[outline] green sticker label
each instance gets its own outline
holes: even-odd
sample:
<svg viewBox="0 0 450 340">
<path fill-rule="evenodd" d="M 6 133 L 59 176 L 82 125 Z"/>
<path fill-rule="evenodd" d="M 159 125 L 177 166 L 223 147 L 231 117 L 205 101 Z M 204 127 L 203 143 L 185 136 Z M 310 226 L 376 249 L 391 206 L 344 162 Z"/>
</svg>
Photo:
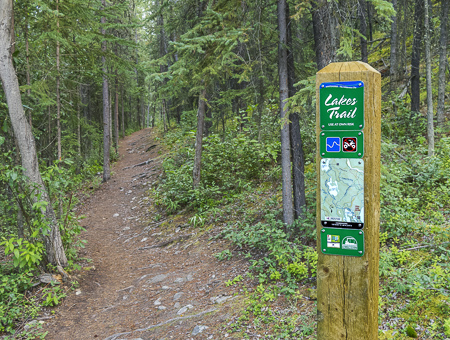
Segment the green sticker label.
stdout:
<svg viewBox="0 0 450 340">
<path fill-rule="evenodd" d="M 364 255 L 364 232 L 361 230 L 346 229 L 334 228 L 321 228 L 321 250 L 323 254 L 333 255 L 354 256 L 360 257 Z"/>
<path fill-rule="evenodd" d="M 320 104 L 320 128 L 323 130 L 358 130 L 364 128 L 364 83 L 361 81 L 351 81 L 347 82 L 322 83 L 320 86 L 319 96 Z"/>
<path fill-rule="evenodd" d="M 364 154 L 364 136 L 362 131 L 322 131 L 320 134 L 320 155 L 324 158 L 362 158 Z"/>
</svg>

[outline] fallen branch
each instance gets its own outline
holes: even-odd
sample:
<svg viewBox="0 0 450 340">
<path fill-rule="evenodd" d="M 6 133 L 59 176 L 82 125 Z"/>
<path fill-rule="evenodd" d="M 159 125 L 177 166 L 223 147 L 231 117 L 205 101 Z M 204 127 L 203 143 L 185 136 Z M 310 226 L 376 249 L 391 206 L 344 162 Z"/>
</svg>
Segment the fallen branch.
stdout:
<svg viewBox="0 0 450 340">
<path fill-rule="evenodd" d="M 153 145 L 152 145 L 146 149 L 146 153 L 147 152 L 156 147 L 158 145 L 155 144 Z"/>
<path fill-rule="evenodd" d="M 123 168 L 122 170 L 124 170 L 140 166 L 143 166 L 148 164 L 154 160 L 152 159 L 150 159 L 144 162 L 140 163 L 127 167 Z"/>
<path fill-rule="evenodd" d="M 155 245 L 143 247 L 138 248 L 138 250 L 142 250 L 156 248 L 161 248 L 166 246 L 172 243 L 189 239 L 192 236 L 190 235 L 181 235 L 183 236 L 176 237 Z"/>
</svg>

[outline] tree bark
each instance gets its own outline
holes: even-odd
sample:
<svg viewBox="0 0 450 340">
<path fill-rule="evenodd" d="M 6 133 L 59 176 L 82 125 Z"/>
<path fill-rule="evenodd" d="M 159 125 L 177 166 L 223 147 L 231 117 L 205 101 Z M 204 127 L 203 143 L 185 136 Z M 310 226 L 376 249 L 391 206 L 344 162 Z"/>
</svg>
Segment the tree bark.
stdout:
<svg viewBox="0 0 450 340">
<path fill-rule="evenodd" d="M 25 46 L 26 60 L 26 78 L 27 86 L 31 86 L 30 75 L 30 67 L 29 52 L 29 48 L 28 27 L 29 22 L 28 17 L 28 7 L 26 10 L 26 17 L 24 29 Z M 32 110 L 28 109 L 29 113 L 29 123 L 31 127 L 32 125 Z M 28 101 L 30 99 L 31 95 L 31 90 L 29 87 L 27 90 Z"/>
<path fill-rule="evenodd" d="M 103 90 L 102 88 L 103 96 L 103 182 L 109 181 L 110 177 L 110 131 L 109 108 L 109 96 L 107 72 L 106 61 L 105 57 L 106 51 L 106 43 L 105 39 L 102 43 L 102 53 L 103 51 L 102 60 L 103 84 Z M 106 34 L 105 29 L 106 19 L 103 15 L 101 18 L 102 29 L 101 27 L 101 32 L 103 36 Z M 106 0 L 102 0 L 102 9 L 105 9 L 106 5 Z"/>
<path fill-rule="evenodd" d="M 397 68 L 398 70 L 397 61 L 397 19 L 398 15 L 396 14 L 392 16 L 391 21 L 392 19 L 391 27 L 390 56 L 390 87 L 391 91 L 395 90 L 397 82 Z M 397 0 L 392 0 L 392 5 L 397 12 Z"/>
<path fill-rule="evenodd" d="M 49 224 L 49 231 L 43 235 L 46 251 L 47 262 L 57 266 L 60 271 L 64 272 L 62 268 L 67 265 L 67 259 L 64 250 L 57 220 L 48 195 L 40 174 L 36 150 L 35 140 L 23 109 L 18 80 L 13 65 L 11 53 L 2 53 L 0 56 L 0 76 L 5 94 L 11 121 L 15 137 L 19 147 L 24 174 L 28 177 L 30 184 L 36 186 L 36 193 L 32 198 L 33 202 L 47 202 L 47 207 L 41 209 L 42 214 L 45 216 Z M 11 51 L 11 21 L 13 14 L 13 0 L 0 0 L 0 51 Z"/>
<path fill-rule="evenodd" d="M 331 5 L 325 0 L 312 1 L 312 8 L 313 28 L 315 47 L 316 60 L 318 71 L 330 63 L 334 61 L 336 52 L 336 28 L 332 16 Z"/>
<path fill-rule="evenodd" d="M 287 105 L 286 101 L 288 98 L 288 78 L 287 45 L 287 34 L 286 11 L 286 0 L 277 0 L 277 9 L 279 37 L 278 52 L 279 85 L 280 99 L 279 103 L 280 111 L 280 117 L 282 122 L 281 135 L 281 156 L 282 178 L 282 191 L 283 213 L 283 222 L 288 226 L 293 224 L 294 220 L 294 213 L 292 195 L 292 184 L 290 154 L 290 138 Z"/>
<path fill-rule="evenodd" d="M 58 39 L 56 42 L 56 68 L 57 72 L 56 79 L 56 94 L 57 116 L 57 148 L 58 160 L 60 161 L 62 156 L 61 135 L 61 112 L 60 89 L 60 44 Z M 56 0 L 56 9 L 57 21 L 56 21 L 58 38 L 59 40 L 59 25 L 60 27 L 59 18 L 59 0 Z"/>
<path fill-rule="evenodd" d="M 360 38 L 361 52 L 361 61 L 368 63 L 367 37 L 367 18 L 366 20 L 367 12 L 367 0 L 359 0 L 359 7 L 358 5 L 359 13 L 359 18 L 360 26 L 359 30 L 361 34 L 363 37 Z M 395 1 L 397 0 L 392 0 Z"/>
<path fill-rule="evenodd" d="M 423 0 L 416 0 L 415 7 L 414 21 L 415 23 L 414 35 L 412 51 L 411 64 L 411 111 L 419 112 L 420 108 L 420 59 L 421 49 L 423 38 Z"/>
<path fill-rule="evenodd" d="M 77 99 L 77 139 L 78 155 L 80 158 L 81 160 L 81 107 L 80 102 L 81 98 L 80 97 L 78 101 Z M 79 87 L 80 95 L 81 93 L 81 84 Z"/>
<path fill-rule="evenodd" d="M 118 153 L 119 133 L 119 93 L 118 78 L 118 74 L 116 69 L 115 76 L 115 98 L 114 121 L 115 129 L 114 137 L 115 137 L 114 141 L 114 145 L 116 153 L 117 155 Z"/>
<path fill-rule="evenodd" d="M 212 124 L 213 126 L 212 117 L 212 110 L 210 106 L 206 108 L 205 113 L 205 120 L 204 127 L 205 131 L 205 136 L 209 136 L 211 132 Z M 208 98 L 207 98 L 208 100 L 210 99 Z"/>
<path fill-rule="evenodd" d="M 200 183 L 201 175 L 201 166 L 202 144 L 203 132 L 204 126 L 204 122 L 206 107 L 206 87 L 201 92 L 199 96 L 198 108 L 197 119 L 197 127 L 195 149 L 195 153 L 193 173 L 193 187 L 194 189 L 198 187 Z"/>
<path fill-rule="evenodd" d="M 124 106 L 125 99 L 124 96 L 124 88 L 122 83 L 121 86 L 121 99 L 122 97 L 121 104 L 121 112 L 122 120 L 121 118 L 122 126 L 122 138 L 126 137 L 125 136 L 125 123 Z"/>
<path fill-rule="evenodd" d="M 292 159 L 293 199 L 294 217 L 302 220 L 305 218 L 306 206 L 305 186 L 304 175 L 304 156 L 302 140 L 300 129 L 299 116 L 297 112 L 291 112 L 290 117 L 291 121 L 289 125 L 290 133 L 291 151 Z M 292 23 L 290 20 L 289 7 L 286 3 L 287 42 L 288 86 L 288 96 L 291 97 L 295 95 L 295 69 L 292 36 L 291 27 Z M 291 230 L 290 234 L 294 237 L 295 231 Z"/>
<path fill-rule="evenodd" d="M 431 157 L 434 155 L 434 125 L 433 120 L 434 116 L 433 107 L 432 94 L 431 63 L 430 30 L 429 9 L 429 5 L 428 0 L 424 0 L 425 8 L 425 42 L 426 76 L 427 102 L 427 126 L 428 148 L 428 156 Z"/>
<path fill-rule="evenodd" d="M 447 62 L 447 40 L 448 34 L 447 30 L 448 16 L 449 0 L 441 0 L 441 11 L 440 32 L 440 36 L 439 57 L 440 55 L 439 65 L 438 80 L 439 78 L 438 87 L 437 114 L 437 121 L 438 127 L 442 125 L 444 121 L 445 101 L 445 94 L 446 78 L 445 74 Z"/>
</svg>

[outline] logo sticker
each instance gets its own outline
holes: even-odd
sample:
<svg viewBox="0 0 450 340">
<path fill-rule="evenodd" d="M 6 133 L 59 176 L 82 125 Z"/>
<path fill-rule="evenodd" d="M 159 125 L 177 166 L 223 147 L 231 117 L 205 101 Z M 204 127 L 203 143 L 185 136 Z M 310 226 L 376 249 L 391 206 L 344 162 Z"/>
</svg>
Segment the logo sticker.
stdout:
<svg viewBox="0 0 450 340">
<path fill-rule="evenodd" d="M 340 236 L 338 235 L 327 235 L 327 247 L 332 248 L 340 248 Z"/>
<path fill-rule="evenodd" d="M 327 137 L 326 140 L 326 151 L 329 152 L 340 152 L 341 147 L 340 142 L 340 138 L 338 137 Z"/>
<path fill-rule="evenodd" d="M 354 237 L 348 236 L 344 238 L 342 244 L 342 249 L 358 250 L 358 245 L 357 241 Z"/>
<path fill-rule="evenodd" d="M 343 151 L 346 152 L 356 152 L 357 150 L 357 138 L 353 137 L 344 137 L 343 140 Z"/>
</svg>

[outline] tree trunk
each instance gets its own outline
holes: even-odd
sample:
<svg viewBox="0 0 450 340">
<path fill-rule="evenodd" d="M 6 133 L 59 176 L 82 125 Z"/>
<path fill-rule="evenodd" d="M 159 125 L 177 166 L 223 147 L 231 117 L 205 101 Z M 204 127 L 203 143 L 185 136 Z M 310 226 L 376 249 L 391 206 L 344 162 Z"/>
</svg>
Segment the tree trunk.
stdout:
<svg viewBox="0 0 450 340">
<path fill-rule="evenodd" d="M 57 149 L 58 155 L 57 155 L 59 162 L 62 156 L 61 135 L 61 112 L 60 89 L 60 44 L 58 39 L 56 42 L 56 67 L 57 71 L 56 80 L 56 94 L 57 116 Z M 57 28 L 57 33 L 59 36 L 59 0 L 56 0 L 56 8 L 57 22 L 56 20 Z"/>
<path fill-rule="evenodd" d="M 24 30 L 25 45 L 26 61 L 26 78 L 27 86 L 31 86 L 30 75 L 30 68 L 29 53 L 29 49 L 28 28 L 29 23 L 28 16 L 28 8 L 26 11 L 26 18 Z M 32 125 L 32 110 L 28 109 L 29 113 L 29 123 L 31 127 Z M 30 99 L 31 95 L 31 90 L 29 87 L 27 90 L 27 94 L 28 100 Z"/>
<path fill-rule="evenodd" d="M 118 78 L 118 74 L 116 69 L 115 76 L 115 104 L 114 117 L 115 132 L 114 136 L 115 136 L 114 145 L 115 149 L 117 155 L 118 153 L 119 133 L 119 93 Z"/>
<path fill-rule="evenodd" d="M 194 189 L 199 186 L 201 177 L 201 165 L 202 143 L 204 125 L 204 121 L 206 108 L 206 88 L 201 91 L 199 98 L 198 106 L 197 123 L 197 127 L 195 149 L 195 153 L 193 173 L 193 187 Z"/>
<path fill-rule="evenodd" d="M 445 93 L 446 79 L 445 74 L 447 62 L 447 39 L 448 35 L 447 28 L 448 16 L 449 0 L 441 0 L 441 12 L 440 43 L 439 56 L 440 54 L 438 80 L 439 78 L 438 89 L 437 112 L 437 122 L 438 126 L 442 125 L 444 121 L 445 107 Z"/>
<path fill-rule="evenodd" d="M 5 94 L 11 121 L 15 137 L 19 146 L 24 174 L 32 185 L 36 185 L 36 194 L 31 198 L 35 202 L 39 200 L 47 203 L 47 207 L 41 209 L 42 214 L 45 216 L 49 224 L 49 229 L 48 233 L 44 233 L 44 239 L 47 261 L 52 264 L 57 266 L 60 271 L 64 273 L 62 267 L 67 265 L 67 259 L 64 250 L 57 220 L 46 189 L 43 183 L 39 169 L 34 136 L 32 134 L 31 128 L 27 120 L 23 109 L 18 80 L 13 66 L 11 54 L 5 53 L 0 55 L 0 76 Z M 11 21 L 13 14 L 13 0 L 0 0 L 0 51 L 11 51 Z"/>
<path fill-rule="evenodd" d="M 283 222 L 288 226 L 293 224 L 294 220 L 294 214 L 292 196 L 291 165 L 290 158 L 290 138 L 288 118 L 287 105 L 286 101 L 288 98 L 288 75 L 287 52 L 287 34 L 286 11 L 286 0 L 277 0 L 277 10 L 279 37 L 278 51 L 279 85 L 280 99 L 279 103 L 280 109 L 280 115 L 282 123 L 281 134 L 281 156 L 282 178 L 282 190 L 283 212 Z"/>
<path fill-rule="evenodd" d="M 102 43 L 102 53 L 103 51 L 102 60 L 103 84 L 103 134 L 103 182 L 109 181 L 110 177 L 110 132 L 109 109 L 109 96 L 108 83 L 106 61 L 105 57 L 106 51 L 106 42 L 105 39 Z M 105 35 L 105 30 L 106 18 L 102 15 L 101 20 L 102 27 L 101 30 L 102 35 Z M 106 5 L 106 0 L 102 0 L 102 9 L 105 9 Z"/>
<path fill-rule="evenodd" d="M 51 110 L 51 106 L 48 106 L 48 146 L 48 166 L 51 166 L 53 157 L 52 158 L 53 153 L 50 146 L 52 143 L 52 127 Z"/>
<path fill-rule="evenodd" d="M 335 60 L 336 48 L 336 28 L 332 19 L 331 3 L 328 3 L 327 0 L 318 0 L 317 2 L 313 1 L 312 6 L 313 29 L 315 46 L 316 61 L 318 70 L 320 70 Z"/>
<path fill-rule="evenodd" d="M 122 83 L 121 85 L 121 99 L 122 97 L 121 104 L 121 112 L 122 120 L 121 118 L 122 126 L 122 138 L 125 138 L 125 123 L 124 106 L 125 101 L 124 94 L 124 88 Z"/>
<path fill-rule="evenodd" d="M 363 37 L 360 38 L 361 52 L 361 61 L 366 62 L 367 64 L 368 60 L 367 39 L 367 18 L 366 20 L 367 14 L 367 0 L 359 0 L 359 7 L 358 5 L 359 13 L 359 18 L 360 26 L 359 30 L 361 34 Z M 397 0 L 392 0 L 395 1 Z"/>
<path fill-rule="evenodd" d="M 428 0 L 425 0 L 425 42 L 426 76 L 427 102 L 427 126 L 428 148 L 428 156 L 431 157 L 434 155 L 434 128 L 433 119 L 434 117 L 432 95 L 431 63 L 430 30 L 429 9 L 429 5 Z"/>
<path fill-rule="evenodd" d="M 403 79 L 406 77 L 407 73 L 407 55 L 406 44 L 408 32 L 407 25 L 409 15 L 408 14 L 408 6 L 409 0 L 404 0 L 403 3 L 403 20 L 402 27 L 403 25 L 402 36 L 402 62 L 401 69 L 403 73 Z"/>
<path fill-rule="evenodd" d="M 77 139 L 78 155 L 80 158 L 81 161 L 81 107 L 80 102 L 81 98 L 79 98 L 79 99 L 77 102 Z M 80 94 L 80 96 L 82 91 L 81 87 L 81 83 L 79 87 Z"/>
<path fill-rule="evenodd" d="M 290 117 L 291 122 L 289 123 L 290 132 L 291 152 L 292 156 L 293 188 L 293 197 L 294 217 L 302 220 L 305 218 L 306 206 L 305 186 L 304 175 L 304 158 L 303 147 L 300 129 L 299 116 L 297 112 L 291 112 Z M 289 8 L 287 4 L 286 7 L 287 37 L 287 44 L 288 52 L 287 56 L 288 72 L 288 96 L 291 97 L 295 95 L 295 70 L 291 26 L 292 22 L 290 21 Z M 291 235 L 294 236 L 295 231 L 291 230 Z"/>
<path fill-rule="evenodd" d="M 390 87 L 391 91 L 396 89 L 397 82 L 397 68 L 398 70 L 397 63 L 397 19 L 398 15 L 396 14 L 392 16 L 391 30 L 390 53 Z M 397 12 L 397 0 L 392 0 L 392 5 Z"/>
<path fill-rule="evenodd" d="M 415 9 L 414 20 L 415 24 L 413 44 L 412 50 L 411 65 L 411 111 L 419 112 L 420 108 L 420 59 L 421 49 L 423 38 L 423 0 L 416 0 Z"/>
<path fill-rule="evenodd" d="M 205 113 L 205 121 L 204 125 L 205 129 L 205 136 L 209 136 L 211 133 L 211 129 L 213 124 L 212 119 L 212 111 L 211 107 L 207 105 Z M 209 100 L 209 98 L 206 99 Z"/>
<path fill-rule="evenodd" d="M 164 131 L 165 132 L 167 132 L 168 128 L 167 130 L 166 115 L 166 111 L 165 113 L 166 107 L 166 103 L 165 99 L 163 99 L 161 105 L 161 117 L 163 121 Z"/>
</svg>

